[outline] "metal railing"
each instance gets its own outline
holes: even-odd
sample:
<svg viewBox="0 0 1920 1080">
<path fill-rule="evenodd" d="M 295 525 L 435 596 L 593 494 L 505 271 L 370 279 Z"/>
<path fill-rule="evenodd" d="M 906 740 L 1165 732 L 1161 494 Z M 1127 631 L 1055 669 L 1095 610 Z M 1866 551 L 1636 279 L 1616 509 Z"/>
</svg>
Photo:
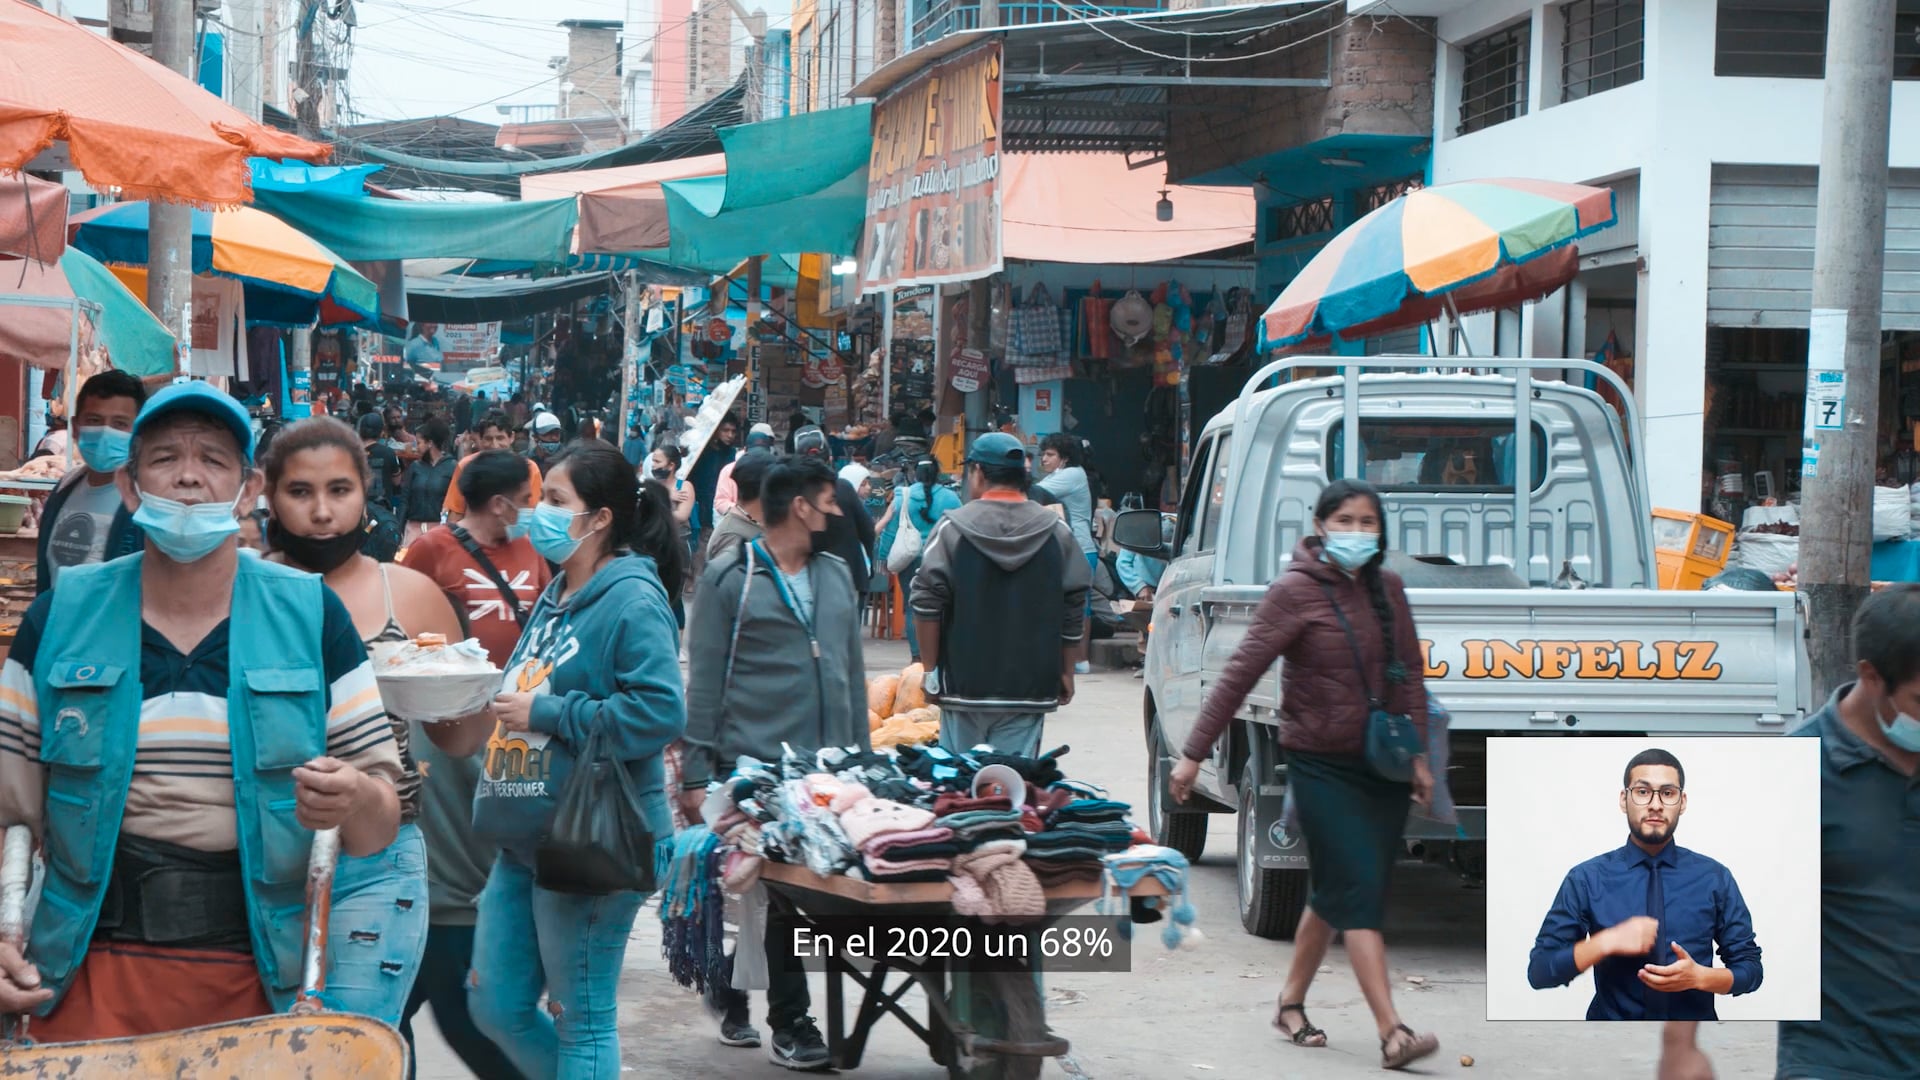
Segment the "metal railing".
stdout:
<svg viewBox="0 0 1920 1080">
<path fill-rule="evenodd" d="M 1165 0 L 1133 0 L 1127 3 L 1089 3 L 1072 0 L 1057 4 L 1051 0 L 1002 1 L 998 6 L 1000 26 L 1017 26 L 1165 11 Z M 910 47 L 918 48 L 954 33 L 980 28 L 981 0 L 914 0 Z"/>
</svg>

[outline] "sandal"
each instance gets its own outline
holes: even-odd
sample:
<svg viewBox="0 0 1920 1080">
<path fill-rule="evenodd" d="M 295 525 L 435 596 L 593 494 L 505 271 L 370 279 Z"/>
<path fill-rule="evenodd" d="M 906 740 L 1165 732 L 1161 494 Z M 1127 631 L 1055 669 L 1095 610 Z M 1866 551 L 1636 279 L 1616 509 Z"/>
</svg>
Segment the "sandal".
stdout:
<svg viewBox="0 0 1920 1080">
<path fill-rule="evenodd" d="M 1295 1046 L 1315 1048 L 1327 1046 L 1326 1032 L 1312 1025 L 1308 1019 L 1304 1009 L 1304 1003 L 1280 1005 L 1272 1023 L 1275 1029 L 1286 1035 Z M 1299 1013 L 1301 1023 L 1297 1029 L 1290 1029 L 1282 1018 L 1289 1012 Z"/>
<path fill-rule="evenodd" d="M 1388 1070 L 1401 1069 L 1438 1051 L 1439 1045 L 1437 1037 L 1430 1033 L 1418 1034 L 1402 1022 L 1388 1038 L 1381 1040 L 1382 1052 L 1382 1068 Z M 1406 1038 L 1399 1041 L 1397 1050 L 1389 1049 L 1403 1032 Z"/>
</svg>

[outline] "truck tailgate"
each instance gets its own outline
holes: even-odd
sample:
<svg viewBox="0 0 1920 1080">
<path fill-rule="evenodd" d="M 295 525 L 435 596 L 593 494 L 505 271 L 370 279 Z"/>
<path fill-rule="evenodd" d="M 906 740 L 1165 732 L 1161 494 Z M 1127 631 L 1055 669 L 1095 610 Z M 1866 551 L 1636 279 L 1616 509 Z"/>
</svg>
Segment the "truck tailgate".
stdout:
<svg viewBox="0 0 1920 1080">
<path fill-rule="evenodd" d="M 1426 678 L 1461 730 L 1630 731 L 1712 734 L 1779 732 L 1809 707 L 1794 593 L 1559 590 L 1412 589 L 1409 596 L 1422 643 Z M 1207 635 L 1203 665 L 1205 683 L 1214 683 L 1240 641 L 1262 589 L 1222 585 L 1202 593 L 1213 631 Z M 1278 703 L 1277 664 L 1247 703 L 1251 715 L 1268 720 Z"/>
</svg>

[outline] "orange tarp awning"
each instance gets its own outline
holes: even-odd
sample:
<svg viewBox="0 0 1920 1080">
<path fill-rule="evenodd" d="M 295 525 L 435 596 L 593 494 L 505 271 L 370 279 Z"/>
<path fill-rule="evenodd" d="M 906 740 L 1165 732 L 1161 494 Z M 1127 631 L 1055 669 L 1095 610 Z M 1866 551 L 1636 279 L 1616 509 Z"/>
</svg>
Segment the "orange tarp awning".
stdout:
<svg viewBox="0 0 1920 1080">
<path fill-rule="evenodd" d="M 0 0 L 0 169 L 19 169 L 57 141 L 65 141 L 75 167 L 98 190 L 116 189 L 124 199 L 154 199 L 213 207 L 237 206 L 251 201 L 248 156 L 321 162 L 327 159 L 329 148 L 258 124 L 179 74 L 111 40 L 21 0 Z"/>
<path fill-rule="evenodd" d="M 1167 187 L 1161 166 L 1130 170 L 1121 154 L 1004 154 L 1000 176 L 1004 258 L 1036 261 L 1105 264 L 1142 264 L 1193 256 L 1253 241 L 1257 206 L 1250 188 Z M 1173 219 L 1164 223 L 1156 219 L 1156 204 L 1164 187 L 1174 207 Z"/>
</svg>

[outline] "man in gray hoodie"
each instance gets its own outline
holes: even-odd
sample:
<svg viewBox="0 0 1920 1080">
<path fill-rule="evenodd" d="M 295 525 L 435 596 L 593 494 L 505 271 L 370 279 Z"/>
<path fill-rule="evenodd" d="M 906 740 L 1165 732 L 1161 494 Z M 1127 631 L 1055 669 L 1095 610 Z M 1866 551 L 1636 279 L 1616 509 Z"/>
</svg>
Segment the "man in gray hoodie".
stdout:
<svg viewBox="0 0 1920 1080">
<path fill-rule="evenodd" d="M 966 456 L 965 481 L 969 502 L 947 513 L 924 543 L 921 566 L 914 579 L 910 604 L 928 669 L 926 692 L 941 705 L 941 745 L 958 752 L 984 742 L 1005 753 L 1037 755 L 1045 715 L 1072 701 L 1076 663 L 1084 657 L 1086 600 L 1091 571 L 1069 526 L 1052 511 L 1026 498 L 1029 477 L 1024 446 L 1011 435 L 995 432 L 977 438 Z"/>
<path fill-rule="evenodd" d="M 759 489 L 764 534 L 729 550 L 708 565 L 694 599 L 689 628 L 688 720 L 683 761 L 681 805 L 690 820 L 698 822 L 708 780 L 728 776 L 741 755 L 777 762 L 785 743 L 797 750 L 850 746 L 870 749 L 858 600 L 847 565 L 837 554 L 813 551 L 813 541 L 841 511 L 836 500 L 837 477 L 823 459 L 803 455 L 767 468 Z M 804 970 L 772 964 L 769 971 L 768 1014 L 773 1062 L 791 1069 L 812 1070 L 828 1066 L 828 1048 L 808 1012 L 810 999 Z M 720 1041 L 731 1046 L 759 1046 L 760 1035 L 751 1025 L 746 993 L 727 990 L 715 995 L 714 1005 L 722 1012 Z M 780 924 L 769 919 L 766 946 L 777 956 L 773 947 Z"/>
</svg>

